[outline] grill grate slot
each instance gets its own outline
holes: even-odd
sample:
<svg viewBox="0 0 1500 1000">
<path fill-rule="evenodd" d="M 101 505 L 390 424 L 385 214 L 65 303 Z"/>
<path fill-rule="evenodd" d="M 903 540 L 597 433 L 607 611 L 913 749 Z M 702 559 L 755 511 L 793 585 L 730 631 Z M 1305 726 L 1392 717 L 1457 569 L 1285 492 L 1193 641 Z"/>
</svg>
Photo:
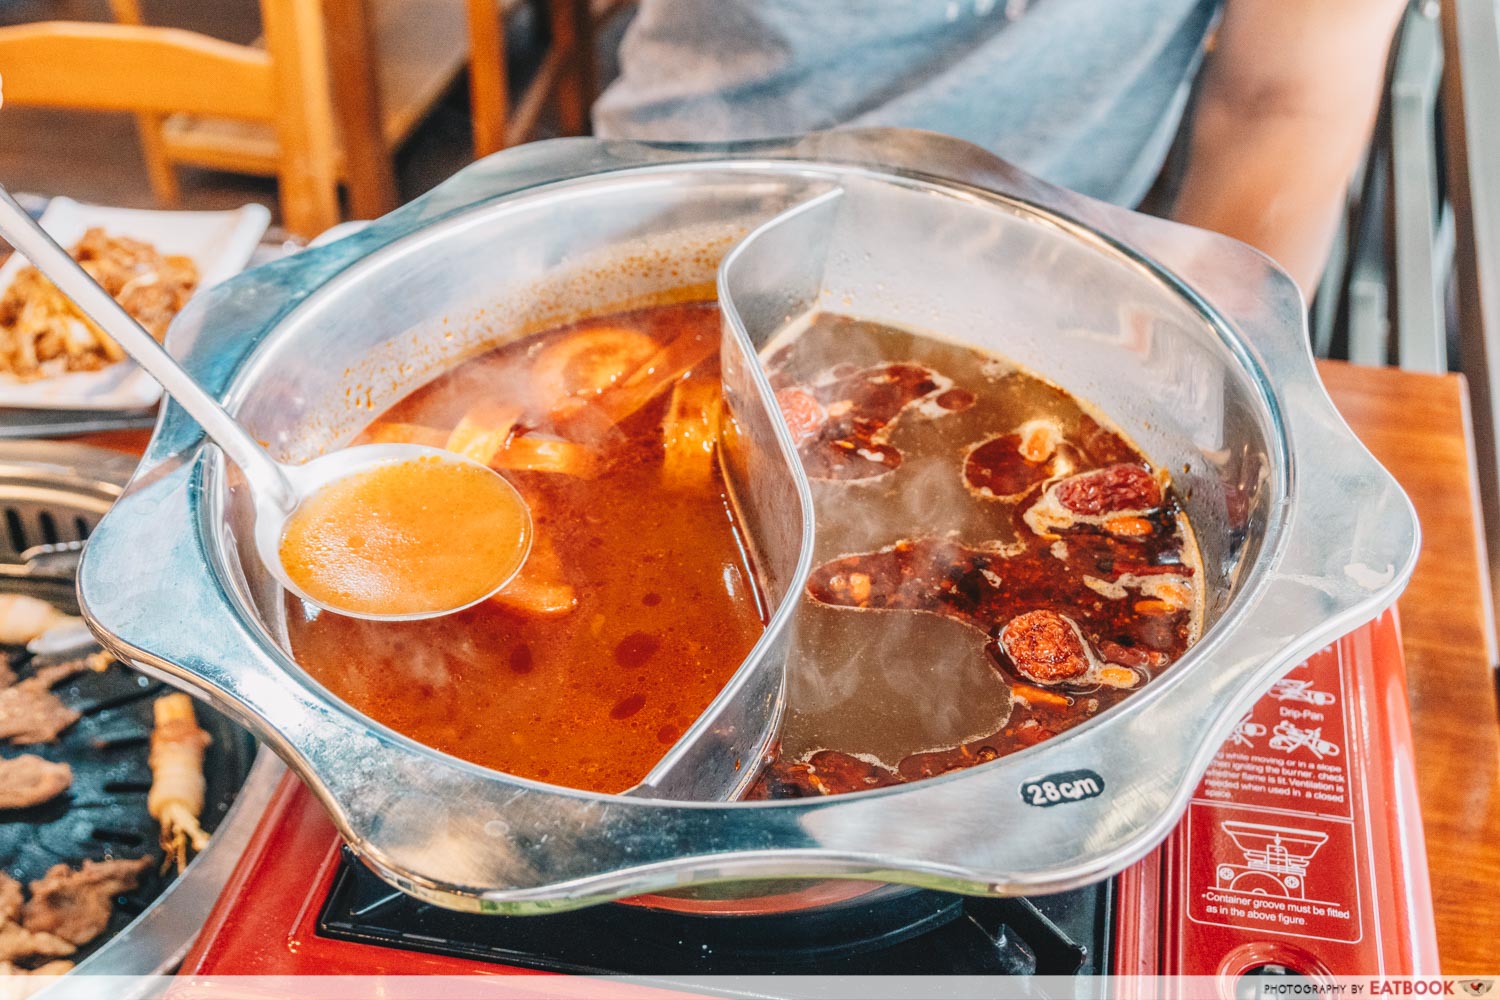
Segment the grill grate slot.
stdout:
<svg viewBox="0 0 1500 1000">
<path fill-rule="evenodd" d="M 12 484 L 0 477 L 0 506 L 4 519 L 4 531 L 0 541 L 0 547 L 13 557 L 35 546 L 87 540 L 103 513 L 102 505 L 96 510 L 94 504 L 82 502 L 76 505 L 58 502 L 58 494 L 43 494 L 34 498 L 14 494 L 6 488 Z"/>
<path fill-rule="evenodd" d="M 19 553 L 26 550 L 31 544 L 26 535 L 20 514 L 14 507 L 6 507 L 4 512 L 7 536 L 12 552 Z"/>
<path fill-rule="evenodd" d="M 111 751 L 148 743 L 149 739 L 149 734 L 145 732 L 122 732 L 96 736 L 92 744 L 94 750 L 101 751 Z"/>
<path fill-rule="evenodd" d="M 145 843 L 145 839 L 139 832 L 100 827 L 96 827 L 90 834 L 91 838 L 102 843 L 130 847 L 138 847 Z"/>
<path fill-rule="evenodd" d="M 134 685 L 115 692 L 101 695 L 98 699 L 71 706 L 86 716 L 94 715 L 144 699 L 156 696 L 164 691 L 164 685 L 150 681 L 146 678 L 132 674 Z"/>
</svg>

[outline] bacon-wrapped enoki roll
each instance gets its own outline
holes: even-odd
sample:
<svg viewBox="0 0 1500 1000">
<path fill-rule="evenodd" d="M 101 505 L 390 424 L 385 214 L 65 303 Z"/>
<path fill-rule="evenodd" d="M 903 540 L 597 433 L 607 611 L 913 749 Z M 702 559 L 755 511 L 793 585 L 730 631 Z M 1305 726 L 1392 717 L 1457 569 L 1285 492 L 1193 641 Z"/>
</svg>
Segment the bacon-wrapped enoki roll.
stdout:
<svg viewBox="0 0 1500 1000">
<path fill-rule="evenodd" d="M 148 812 L 161 826 L 160 844 L 165 854 L 163 870 L 175 863 L 179 871 L 186 866 L 189 845 L 196 852 L 205 849 L 210 837 L 201 827 L 200 819 L 205 799 L 206 784 L 203 769 L 204 753 L 212 738 L 197 724 L 191 697 L 176 692 L 160 698 L 153 705 L 154 721 L 149 758 L 153 779 L 148 798 Z"/>
</svg>

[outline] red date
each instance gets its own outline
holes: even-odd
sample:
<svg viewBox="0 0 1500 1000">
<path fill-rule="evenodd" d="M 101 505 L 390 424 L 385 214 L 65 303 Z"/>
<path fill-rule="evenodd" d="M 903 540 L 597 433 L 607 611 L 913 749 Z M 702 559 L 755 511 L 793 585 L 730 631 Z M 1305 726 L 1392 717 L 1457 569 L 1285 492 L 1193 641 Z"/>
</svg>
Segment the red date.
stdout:
<svg viewBox="0 0 1500 1000">
<path fill-rule="evenodd" d="M 1099 643 L 1099 653 L 1112 663 L 1138 668 L 1157 668 L 1165 665 L 1170 660 L 1167 655 L 1159 651 L 1142 647 L 1126 646 L 1107 640 Z"/>
<path fill-rule="evenodd" d="M 1004 626 L 999 637 L 1000 646 L 1019 674 L 1038 684 L 1053 685 L 1081 677 L 1090 670 L 1090 660 L 1083 640 L 1070 620 L 1051 610 L 1037 610 L 1017 616 Z"/>
<path fill-rule="evenodd" d="M 1062 481 L 1056 488 L 1056 499 L 1061 506 L 1077 515 L 1094 516 L 1120 511 L 1145 511 L 1157 509 L 1163 503 L 1161 486 L 1148 470 L 1136 465 L 1118 464 L 1101 469 L 1076 475 Z"/>
<path fill-rule="evenodd" d="M 783 388 L 776 393 L 777 402 L 790 431 L 795 445 L 799 446 L 816 438 L 827 418 L 826 411 L 819 401 L 810 393 L 798 388 Z"/>
</svg>

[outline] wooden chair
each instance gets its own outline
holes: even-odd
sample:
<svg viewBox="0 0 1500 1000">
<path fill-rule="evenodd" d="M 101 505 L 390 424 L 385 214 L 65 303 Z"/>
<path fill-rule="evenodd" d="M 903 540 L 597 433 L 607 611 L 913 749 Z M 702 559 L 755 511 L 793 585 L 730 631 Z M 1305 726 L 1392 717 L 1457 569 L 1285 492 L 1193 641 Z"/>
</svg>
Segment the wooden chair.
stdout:
<svg viewBox="0 0 1500 1000">
<path fill-rule="evenodd" d="M 0 28 L 0 83 L 6 103 L 164 116 L 182 112 L 256 123 L 274 132 L 283 151 L 272 172 L 279 180 L 283 222 L 291 232 L 311 236 L 340 221 L 323 22 L 316 5 L 297 0 L 263 0 L 266 49 L 236 45 L 179 29 L 75 22 L 45 22 Z"/>
<path fill-rule="evenodd" d="M 335 169 L 348 188 L 351 213 L 360 218 L 376 217 L 397 204 L 393 156 L 467 65 L 469 74 L 475 156 L 483 156 L 529 138 L 548 99 L 555 98 L 564 132 L 584 131 L 589 95 L 583 83 L 593 52 L 580 44 L 590 36 L 579 20 L 589 18 L 586 0 L 545 0 L 553 41 L 532 81 L 511 112 L 507 82 L 505 19 L 526 0 L 323 0 L 322 6 L 335 125 Z M 154 192 L 159 202 L 170 205 L 178 198 L 174 166 L 190 165 L 250 174 L 273 174 L 282 158 L 279 135 L 263 123 L 201 113 L 139 119 Z M 141 24 L 140 0 L 109 0 L 117 23 Z"/>
</svg>

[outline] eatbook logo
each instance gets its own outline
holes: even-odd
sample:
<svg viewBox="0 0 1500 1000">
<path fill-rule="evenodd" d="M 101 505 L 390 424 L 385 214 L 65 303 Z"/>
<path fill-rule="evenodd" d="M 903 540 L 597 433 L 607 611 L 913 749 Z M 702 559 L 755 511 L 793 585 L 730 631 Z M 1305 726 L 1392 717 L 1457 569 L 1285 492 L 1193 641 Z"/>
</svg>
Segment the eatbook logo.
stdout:
<svg viewBox="0 0 1500 1000">
<path fill-rule="evenodd" d="M 1462 989 L 1467 995 L 1475 997 L 1484 996 L 1492 991 L 1494 980 L 1489 980 L 1476 980 L 1462 981 L 1460 985 Z"/>
</svg>

